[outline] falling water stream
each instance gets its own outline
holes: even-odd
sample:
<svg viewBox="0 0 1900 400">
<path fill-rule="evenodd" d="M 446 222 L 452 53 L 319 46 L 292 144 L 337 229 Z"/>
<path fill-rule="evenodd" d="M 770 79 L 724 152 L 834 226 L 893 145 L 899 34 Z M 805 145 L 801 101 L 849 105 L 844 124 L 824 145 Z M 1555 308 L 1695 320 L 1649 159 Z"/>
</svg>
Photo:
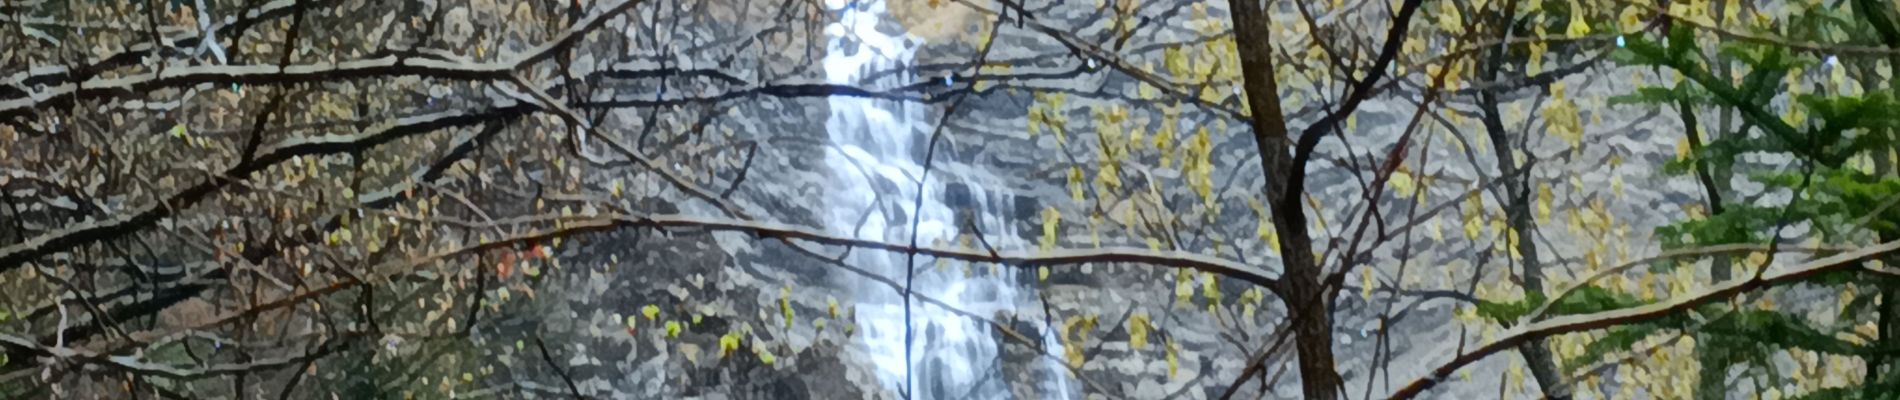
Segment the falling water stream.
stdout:
<svg viewBox="0 0 1900 400">
<path fill-rule="evenodd" d="M 997 249 L 1014 248 L 1021 242 L 1007 220 L 1012 197 L 989 190 L 999 180 L 976 168 L 946 168 L 950 146 L 940 145 L 926 180 L 923 158 L 935 122 L 928 104 L 845 96 L 831 96 L 826 126 L 831 144 L 824 158 L 831 180 L 825 207 L 827 228 L 837 234 L 896 243 L 909 243 L 914 216 L 918 244 L 953 243 L 973 224 Z M 997 339 L 988 325 L 929 304 L 911 301 L 907 317 L 905 299 L 887 286 L 853 276 L 840 283 L 850 290 L 861 340 L 880 380 L 894 390 L 915 389 L 912 399 L 958 397 L 967 393 L 977 398 L 1001 398 L 1009 395 L 998 361 Z M 913 63 L 922 39 L 892 27 L 883 1 L 827 0 L 827 6 L 841 18 L 827 28 L 827 54 L 823 61 L 829 83 L 877 90 L 911 84 L 921 78 L 910 72 L 872 75 L 871 72 L 897 70 Z M 987 317 L 1034 302 L 1034 288 L 1017 283 L 1009 269 L 950 262 L 946 268 L 929 257 L 916 257 L 914 291 L 962 310 Z M 848 262 L 901 283 L 906 281 L 907 255 L 854 251 Z M 1063 379 L 1055 379 L 1045 397 L 1064 398 L 1071 396 Z M 1039 361 L 1038 368 L 1062 368 L 1052 361 Z M 906 318 L 911 329 L 907 354 Z M 1051 336 L 1042 341 L 1058 346 Z"/>
</svg>

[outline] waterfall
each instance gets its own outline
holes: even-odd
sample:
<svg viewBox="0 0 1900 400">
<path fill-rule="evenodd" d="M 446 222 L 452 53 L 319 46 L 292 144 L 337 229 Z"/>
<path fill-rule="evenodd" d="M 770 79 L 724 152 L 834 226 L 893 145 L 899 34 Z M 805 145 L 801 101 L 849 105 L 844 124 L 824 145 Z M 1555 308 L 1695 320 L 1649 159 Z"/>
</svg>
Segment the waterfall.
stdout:
<svg viewBox="0 0 1900 400">
<path fill-rule="evenodd" d="M 975 224 L 989 244 L 1000 249 L 1019 248 L 1024 241 L 1017 237 L 1009 222 L 1010 197 L 991 190 L 999 180 L 975 168 L 952 168 L 948 139 L 940 143 L 925 185 L 917 184 L 924 177 L 923 154 L 936 121 L 928 104 L 843 96 L 831 96 L 826 126 L 830 142 L 824 158 L 831 178 L 824 202 L 825 221 L 831 233 L 896 243 L 909 243 L 913 216 L 920 246 L 944 242 L 956 246 L 966 224 Z M 905 388 L 905 378 L 916 391 L 912 399 L 956 397 L 969 393 L 978 399 L 1009 396 L 1002 369 L 998 368 L 998 345 L 993 329 L 985 323 L 951 313 L 937 306 L 914 301 L 909 305 L 912 339 L 907 357 L 904 299 L 887 286 L 849 275 L 841 282 L 856 310 L 857 339 L 877 372 L 878 379 L 894 391 Z M 924 40 L 897 29 L 895 33 L 884 32 L 897 24 L 888 20 L 883 0 L 827 0 L 827 6 L 839 19 L 826 28 L 828 45 L 823 64 L 829 83 L 881 90 L 911 84 L 920 79 L 913 71 L 878 75 L 866 80 L 867 73 L 898 70 L 914 63 L 916 50 Z M 1034 289 L 1015 282 L 1011 268 L 953 262 L 941 269 L 935 259 L 919 256 L 916 261 L 915 292 L 987 318 L 1034 303 Z M 856 250 L 845 262 L 902 283 L 906 277 L 907 255 Z M 1049 397 L 1068 398 L 1067 381 L 1057 378 Z M 1061 354 L 1052 332 L 1045 332 L 1043 340 Z M 1062 369 L 1061 365 L 1043 358 L 1040 367 Z M 959 210 L 969 222 L 959 223 Z M 1031 315 L 1040 320 L 1040 306 Z"/>
</svg>

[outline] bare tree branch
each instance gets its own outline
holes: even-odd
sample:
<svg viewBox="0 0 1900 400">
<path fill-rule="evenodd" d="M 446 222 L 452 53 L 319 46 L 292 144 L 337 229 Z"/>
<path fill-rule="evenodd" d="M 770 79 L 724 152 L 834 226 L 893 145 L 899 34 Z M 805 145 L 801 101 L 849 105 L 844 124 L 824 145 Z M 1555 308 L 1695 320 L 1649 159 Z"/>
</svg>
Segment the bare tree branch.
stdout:
<svg viewBox="0 0 1900 400">
<path fill-rule="evenodd" d="M 0 271 L 10 270 L 45 255 L 66 251 L 75 247 L 118 238 L 159 221 L 193 205 L 236 180 L 247 179 L 252 174 L 275 164 L 300 156 L 342 153 L 372 148 L 397 139 L 454 127 L 472 125 L 520 116 L 533 109 L 525 104 L 480 111 L 455 111 L 400 118 L 386 122 L 375 128 L 358 134 L 293 138 L 274 144 L 252 161 L 231 167 L 221 177 L 213 177 L 173 195 L 158 204 L 148 205 L 137 211 L 102 220 L 84 222 L 56 231 L 42 234 L 16 244 L 0 248 Z"/>
</svg>

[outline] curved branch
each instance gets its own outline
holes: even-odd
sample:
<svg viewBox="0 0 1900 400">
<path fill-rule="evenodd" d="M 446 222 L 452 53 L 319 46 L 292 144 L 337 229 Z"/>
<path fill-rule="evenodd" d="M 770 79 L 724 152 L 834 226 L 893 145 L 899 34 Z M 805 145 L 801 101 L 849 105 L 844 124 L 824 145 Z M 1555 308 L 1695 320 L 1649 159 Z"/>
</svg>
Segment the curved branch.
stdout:
<svg viewBox="0 0 1900 400">
<path fill-rule="evenodd" d="M 1301 172 L 1322 138 L 1350 115 L 1375 92 L 1375 86 L 1401 50 L 1411 19 L 1422 4 L 1422 0 L 1407 0 L 1397 12 L 1387 33 L 1382 48 L 1375 61 L 1367 71 L 1367 75 L 1355 84 L 1348 98 L 1333 112 L 1326 115 L 1302 131 L 1293 154 L 1293 166 Z M 1295 201 L 1303 192 L 1304 178 L 1296 178 L 1289 181 L 1288 189 L 1281 199 L 1271 199 L 1285 206 L 1296 206 Z"/>
<path fill-rule="evenodd" d="M 739 232 L 788 241 L 798 240 L 828 245 L 854 247 L 967 261 L 997 263 L 1021 267 L 1106 262 L 1130 262 L 1193 269 L 1218 274 L 1263 286 L 1272 286 L 1280 274 L 1268 270 L 1212 256 L 1178 251 L 1157 251 L 1128 247 L 1106 247 L 1094 249 L 1060 249 L 1045 251 L 987 251 L 915 246 L 869 239 L 860 239 L 833 235 L 806 228 L 776 223 L 678 215 L 649 215 L 643 216 L 604 214 L 596 217 L 563 218 L 559 227 L 527 233 L 510 239 L 488 242 L 412 258 L 407 264 L 395 267 L 403 269 L 462 254 L 584 233 L 602 232 L 632 227 L 703 229 L 709 231 Z"/>
<path fill-rule="evenodd" d="M 205 83 L 283 84 L 381 76 L 416 75 L 441 78 L 487 80 L 506 78 L 516 65 L 512 63 L 471 63 L 391 55 L 381 57 L 333 63 L 307 64 L 285 66 L 269 65 L 208 65 L 176 66 L 157 71 L 112 78 L 99 78 L 49 87 L 23 97 L 0 101 L 0 118 L 8 118 L 35 112 L 40 109 L 63 106 L 77 100 L 101 98 L 141 92 L 166 87 L 195 85 Z"/>
<path fill-rule="evenodd" d="M 1797 282 L 1821 274 L 1858 267 L 1865 268 L 1863 262 L 1900 250 L 1900 241 L 1892 241 L 1811 261 L 1779 271 L 1767 272 L 1750 279 L 1739 279 L 1707 288 L 1700 292 L 1649 305 L 1596 313 L 1561 316 L 1522 326 L 1494 341 L 1439 365 L 1427 375 L 1414 380 L 1391 395 L 1390 399 L 1411 399 L 1443 381 L 1460 368 L 1483 359 L 1495 353 L 1512 349 L 1532 339 L 1567 333 L 1593 330 L 1657 319 L 1683 311 L 1702 304 L 1724 300 L 1749 291 Z"/>
</svg>

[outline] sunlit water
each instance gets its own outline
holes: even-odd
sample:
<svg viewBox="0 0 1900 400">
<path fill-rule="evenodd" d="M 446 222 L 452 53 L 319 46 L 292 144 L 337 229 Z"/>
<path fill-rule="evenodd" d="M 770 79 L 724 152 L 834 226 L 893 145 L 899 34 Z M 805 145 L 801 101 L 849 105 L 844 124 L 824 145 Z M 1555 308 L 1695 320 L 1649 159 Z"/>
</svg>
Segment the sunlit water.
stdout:
<svg viewBox="0 0 1900 400">
<path fill-rule="evenodd" d="M 943 242 L 955 246 L 959 234 L 968 233 L 958 222 L 954 205 L 965 208 L 990 244 L 999 248 L 1016 248 L 1021 242 L 1006 223 L 1009 198 L 984 187 L 998 180 L 981 172 L 945 170 L 950 145 L 940 143 L 919 204 L 917 198 L 924 172 L 922 154 L 938 116 L 926 104 L 833 96 L 826 126 L 831 144 L 825 158 L 831 178 L 826 207 L 827 227 L 837 234 L 907 244 L 914 215 L 920 246 Z M 947 397 L 998 398 L 1009 394 L 998 362 L 996 336 L 987 324 L 950 313 L 939 307 L 914 301 L 910 305 L 913 339 L 907 356 L 904 299 L 887 286 L 847 275 L 843 286 L 851 288 L 860 339 L 877 370 L 878 379 L 894 390 L 902 390 L 909 378 L 917 399 Z M 894 70 L 913 63 L 915 52 L 922 39 L 895 29 L 895 35 L 876 29 L 886 15 L 884 2 L 861 3 L 851 0 L 827 0 L 827 5 L 841 20 L 827 27 L 828 45 L 824 65 L 829 82 L 878 90 L 910 84 L 921 78 L 912 73 L 878 74 L 877 81 L 865 81 L 869 72 Z M 917 257 L 915 291 L 986 318 L 1033 302 L 1033 288 L 1015 284 L 1005 267 L 999 275 L 990 265 L 969 266 L 954 262 L 940 267 L 933 258 Z M 903 283 L 908 263 L 904 254 L 857 251 L 847 262 Z M 1051 382 L 1050 397 L 1067 398 L 1066 382 Z M 1041 361 L 1038 368 L 1061 368 L 1052 361 Z M 913 367 L 906 373 L 906 356 Z M 876 188 L 887 190 L 880 198 Z"/>
</svg>

